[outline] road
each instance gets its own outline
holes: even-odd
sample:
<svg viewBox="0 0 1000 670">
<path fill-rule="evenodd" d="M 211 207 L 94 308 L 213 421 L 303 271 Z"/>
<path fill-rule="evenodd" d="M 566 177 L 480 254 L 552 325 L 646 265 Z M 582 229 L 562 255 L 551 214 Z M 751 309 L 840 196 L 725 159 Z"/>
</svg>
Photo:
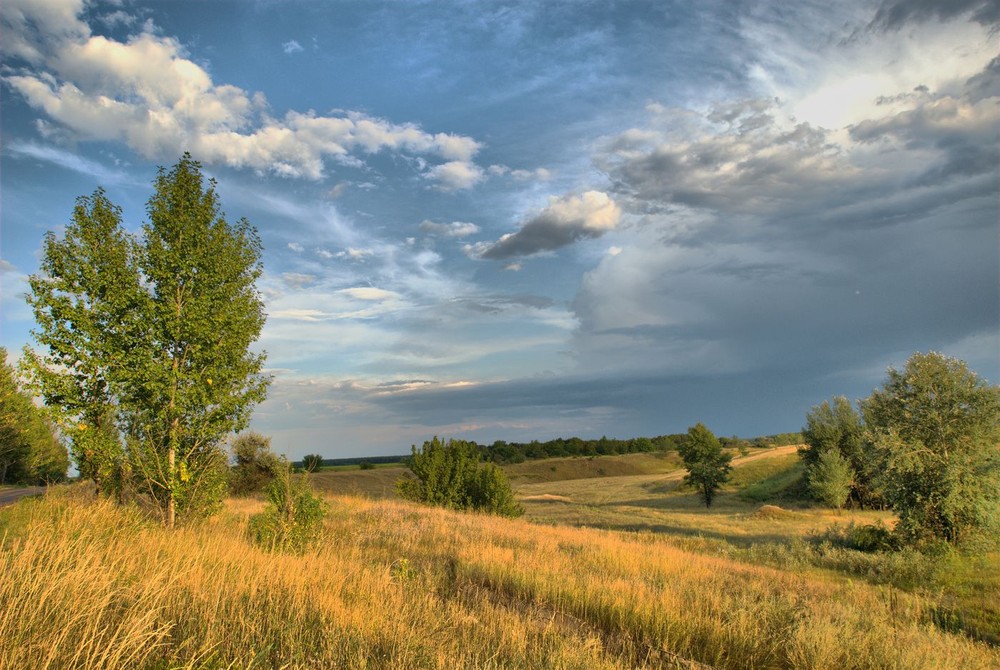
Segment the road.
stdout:
<svg viewBox="0 0 1000 670">
<path fill-rule="evenodd" d="M 11 504 L 24 497 L 41 495 L 45 493 L 46 487 L 23 487 L 21 488 L 6 488 L 0 489 L 0 507 Z"/>
</svg>

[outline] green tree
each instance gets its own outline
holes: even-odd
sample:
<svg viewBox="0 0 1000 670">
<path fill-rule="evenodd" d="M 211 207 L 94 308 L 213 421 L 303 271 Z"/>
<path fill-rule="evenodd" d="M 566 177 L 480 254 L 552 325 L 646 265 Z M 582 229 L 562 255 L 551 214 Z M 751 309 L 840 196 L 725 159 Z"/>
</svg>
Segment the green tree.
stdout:
<svg viewBox="0 0 1000 670">
<path fill-rule="evenodd" d="M 515 503 L 507 475 L 494 464 L 480 464 L 480 450 L 476 444 L 459 440 L 450 440 L 446 443 L 435 436 L 431 441 L 425 443 L 420 451 L 414 445 L 408 465 L 415 478 L 401 480 L 398 484 L 399 493 L 406 499 L 454 509 L 469 509 L 507 516 L 518 516 L 524 511 Z"/>
<path fill-rule="evenodd" d="M 220 504 L 225 487 L 225 455 L 220 446 L 226 435 L 246 427 L 252 407 L 264 399 L 269 378 L 261 374 L 265 355 L 249 349 L 258 338 L 266 316 L 254 284 L 262 272 L 260 237 L 244 218 L 232 225 L 221 213 L 214 181 L 204 182 L 199 164 L 186 154 L 169 172 L 160 168 L 147 208 L 148 220 L 138 240 L 121 229 L 121 213 L 99 189 L 91 198 L 81 198 L 63 240 L 47 234 L 41 275 L 32 277 L 30 299 L 39 327 L 34 336 L 46 353 L 37 356 L 25 351 L 32 377 L 50 406 L 58 407 L 63 423 L 73 431 L 74 453 L 82 473 L 102 485 L 128 473 L 161 509 L 165 525 L 173 526 L 177 517 L 194 517 Z"/>
<path fill-rule="evenodd" d="M 302 462 L 304 470 L 311 473 L 317 470 L 322 466 L 323 458 L 320 454 L 309 454 L 303 457 Z"/>
<path fill-rule="evenodd" d="M 861 403 L 866 428 L 865 435 L 877 464 L 878 482 L 886 499 L 899 516 L 897 530 L 907 541 L 942 540 L 955 545 L 984 540 L 995 542 L 1000 532 L 1000 388 L 988 384 L 969 369 L 964 362 L 933 352 L 913 354 L 901 372 L 890 367 L 886 382 Z"/>
<path fill-rule="evenodd" d="M 236 495 L 246 495 L 263 491 L 271 482 L 287 468 L 285 461 L 270 450 L 270 438 L 256 432 L 245 432 L 236 437 L 231 446 L 235 463 L 230 472 L 229 484 L 231 492 Z"/>
<path fill-rule="evenodd" d="M 132 354 L 137 351 L 147 313 L 136 257 L 136 242 L 121 228 L 121 210 L 111 203 L 100 188 L 92 196 L 78 198 L 71 219 L 61 240 L 50 231 L 44 238 L 40 273 L 29 278 L 31 291 L 26 300 L 33 310 L 38 327 L 32 333 L 41 351 L 25 347 L 22 365 L 33 391 L 41 395 L 60 428 L 70 440 L 72 454 L 81 476 L 95 481 L 98 492 L 114 492 L 120 485 L 124 458 L 123 445 L 116 422 L 118 418 L 115 382 L 136 368 Z"/>
<path fill-rule="evenodd" d="M 731 456 L 723 452 L 721 444 L 714 434 L 703 424 L 699 423 L 688 430 L 687 439 L 677 448 L 688 472 L 684 480 L 686 484 L 698 487 L 707 508 L 711 504 L 719 487 L 729 479 Z"/>
<path fill-rule="evenodd" d="M 59 481 L 65 478 L 69 463 L 66 449 L 56 435 L 55 428 L 44 410 L 35 406 L 30 396 L 20 388 L 14 368 L 6 363 L 7 351 L 0 346 L 0 484 L 14 482 L 37 484 Z"/>
<path fill-rule="evenodd" d="M 807 476 L 811 484 L 812 474 L 818 471 L 814 468 L 826 452 L 834 450 L 848 463 L 851 470 L 853 483 L 849 493 L 859 504 L 870 505 L 878 502 L 878 496 L 871 486 L 873 464 L 864 446 L 862 418 L 845 396 L 836 396 L 832 402 L 826 400 L 811 409 L 806 418 L 807 424 L 801 433 L 806 445 L 798 451 L 807 468 Z"/>
<path fill-rule="evenodd" d="M 820 454 L 819 459 L 808 469 L 808 479 L 811 492 L 816 498 L 829 506 L 839 510 L 843 507 L 851 493 L 854 482 L 854 472 L 850 464 L 836 448 L 828 448 Z"/>
</svg>

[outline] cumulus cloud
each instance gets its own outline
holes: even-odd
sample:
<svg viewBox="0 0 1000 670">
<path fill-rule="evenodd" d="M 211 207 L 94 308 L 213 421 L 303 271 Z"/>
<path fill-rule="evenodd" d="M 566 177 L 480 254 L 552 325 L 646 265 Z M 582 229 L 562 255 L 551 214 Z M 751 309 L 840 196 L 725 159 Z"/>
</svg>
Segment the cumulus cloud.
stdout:
<svg viewBox="0 0 1000 670">
<path fill-rule="evenodd" d="M 517 232 L 504 235 L 495 243 L 482 247 L 469 247 L 468 250 L 477 251 L 479 256 L 486 259 L 499 260 L 557 249 L 584 238 L 597 238 L 614 229 L 620 221 L 621 211 L 617 204 L 605 193 L 597 191 L 588 191 L 580 195 L 570 195 L 550 198 L 548 206 L 524 223 Z"/>
<path fill-rule="evenodd" d="M 292 288 L 302 288 L 314 284 L 318 278 L 314 274 L 288 272 L 282 274 L 282 278 L 285 284 Z"/>
<path fill-rule="evenodd" d="M 301 253 L 304 251 L 304 247 L 300 243 L 296 242 L 290 242 L 287 244 L 287 248 L 292 251 L 297 253 Z"/>
<path fill-rule="evenodd" d="M 465 222 L 437 223 L 429 220 L 425 220 L 419 226 L 420 230 L 426 233 L 456 238 L 464 237 L 478 233 L 480 229 L 476 224 Z"/>
<path fill-rule="evenodd" d="M 249 92 L 235 86 L 214 82 L 208 72 L 189 58 L 183 46 L 173 38 L 155 35 L 151 27 L 123 42 L 90 33 L 89 25 L 80 20 L 84 2 L 71 0 L 11 0 L 2 16 L 4 33 L 3 52 L 30 63 L 31 67 L 14 70 L 5 81 L 30 104 L 79 140 L 122 141 L 147 159 L 174 158 L 183 147 L 207 163 L 254 169 L 288 177 L 322 179 L 327 161 L 360 167 L 363 155 L 386 151 L 445 161 L 427 166 L 423 176 L 437 182 L 442 190 L 451 191 L 472 187 L 483 179 L 483 171 L 472 162 L 481 145 L 472 138 L 446 133 L 427 133 L 415 124 L 398 124 L 357 112 L 327 115 L 291 110 L 281 118 L 271 117 L 264 94 Z M 292 40 L 283 46 L 288 54 L 302 48 Z"/>
<path fill-rule="evenodd" d="M 425 173 L 425 177 L 439 182 L 439 189 L 445 191 L 452 191 L 470 188 L 484 179 L 484 174 L 482 169 L 473 163 L 461 160 L 456 160 L 432 167 Z"/>
<path fill-rule="evenodd" d="M 305 49 L 295 40 L 291 40 L 282 44 L 283 51 L 287 54 L 291 54 L 301 52 Z"/>
</svg>

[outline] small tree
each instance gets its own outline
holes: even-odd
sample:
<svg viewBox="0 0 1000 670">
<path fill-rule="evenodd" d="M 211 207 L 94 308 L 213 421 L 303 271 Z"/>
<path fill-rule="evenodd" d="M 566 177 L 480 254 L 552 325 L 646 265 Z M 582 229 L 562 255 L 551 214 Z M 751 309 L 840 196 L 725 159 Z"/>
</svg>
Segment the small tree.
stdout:
<svg viewBox="0 0 1000 670">
<path fill-rule="evenodd" d="M 236 437 L 232 445 L 233 458 L 235 462 L 229 474 L 229 485 L 231 493 L 235 495 L 247 495 L 264 491 L 269 484 L 286 469 L 287 465 L 282 458 L 270 451 L 270 438 L 256 432 L 245 432 Z"/>
<path fill-rule="evenodd" d="M 817 499 L 831 507 L 840 510 L 846 502 L 851 492 L 854 481 L 854 473 L 849 462 L 844 458 L 836 448 L 828 448 L 820 454 L 819 460 L 809 468 L 808 475 L 810 490 Z"/>
<path fill-rule="evenodd" d="M 861 417 L 846 397 L 838 396 L 831 402 L 825 401 L 811 409 L 806 418 L 807 424 L 802 433 L 806 446 L 800 449 L 799 453 L 807 468 L 807 477 L 811 480 L 815 467 L 825 453 L 833 449 L 847 462 L 851 471 L 853 483 L 850 493 L 859 504 L 868 505 L 876 503 L 878 498 L 877 494 L 870 485 L 873 465 L 863 445 L 863 425 Z"/>
<path fill-rule="evenodd" d="M 934 352 L 926 354 L 913 354 L 901 372 L 890 367 L 884 387 L 874 391 L 861 405 L 866 426 L 865 435 L 877 463 L 878 482 L 885 497 L 899 516 L 897 530 L 907 541 L 942 540 L 955 544 L 984 540 L 995 543 L 1000 530 L 1000 388 L 988 384 L 967 368 L 964 362 Z"/>
<path fill-rule="evenodd" d="M 731 456 L 723 452 L 721 444 L 714 434 L 703 424 L 699 423 L 688 430 L 688 438 L 677 448 L 689 473 L 684 480 L 686 484 L 698 487 L 706 506 L 710 506 L 719 487 L 729 479 Z"/>
<path fill-rule="evenodd" d="M 320 454 L 309 454 L 304 456 L 302 460 L 303 469 L 307 472 L 311 473 L 316 471 L 322 466 L 323 458 Z"/>
<path fill-rule="evenodd" d="M 271 551 L 284 551 L 300 553 L 315 545 L 321 537 L 323 520 L 328 508 L 326 501 L 311 489 L 306 476 L 294 477 L 286 463 L 268 485 L 266 489 L 268 504 L 264 511 L 251 517 L 248 528 L 251 539 L 259 545 Z"/>
</svg>

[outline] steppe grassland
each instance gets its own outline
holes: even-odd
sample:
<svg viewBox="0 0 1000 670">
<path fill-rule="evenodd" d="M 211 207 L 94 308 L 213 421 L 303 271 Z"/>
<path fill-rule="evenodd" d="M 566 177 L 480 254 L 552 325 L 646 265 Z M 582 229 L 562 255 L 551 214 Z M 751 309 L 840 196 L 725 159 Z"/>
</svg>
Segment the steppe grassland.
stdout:
<svg viewBox="0 0 1000 670">
<path fill-rule="evenodd" d="M 582 668 L 691 667 L 694 661 L 722 668 L 987 668 L 1000 666 L 1000 651 L 934 627 L 930 601 L 892 589 L 852 580 L 778 570 L 682 549 L 667 536 L 552 526 L 423 508 L 401 502 L 333 495 L 323 546 L 303 556 L 269 555 L 245 541 L 245 520 L 262 505 L 254 500 L 229 500 L 223 514 L 203 525 L 168 533 L 136 512 L 62 491 L 0 511 L 0 667 L 355 667 L 359 668 L 550 667 Z"/>
</svg>

